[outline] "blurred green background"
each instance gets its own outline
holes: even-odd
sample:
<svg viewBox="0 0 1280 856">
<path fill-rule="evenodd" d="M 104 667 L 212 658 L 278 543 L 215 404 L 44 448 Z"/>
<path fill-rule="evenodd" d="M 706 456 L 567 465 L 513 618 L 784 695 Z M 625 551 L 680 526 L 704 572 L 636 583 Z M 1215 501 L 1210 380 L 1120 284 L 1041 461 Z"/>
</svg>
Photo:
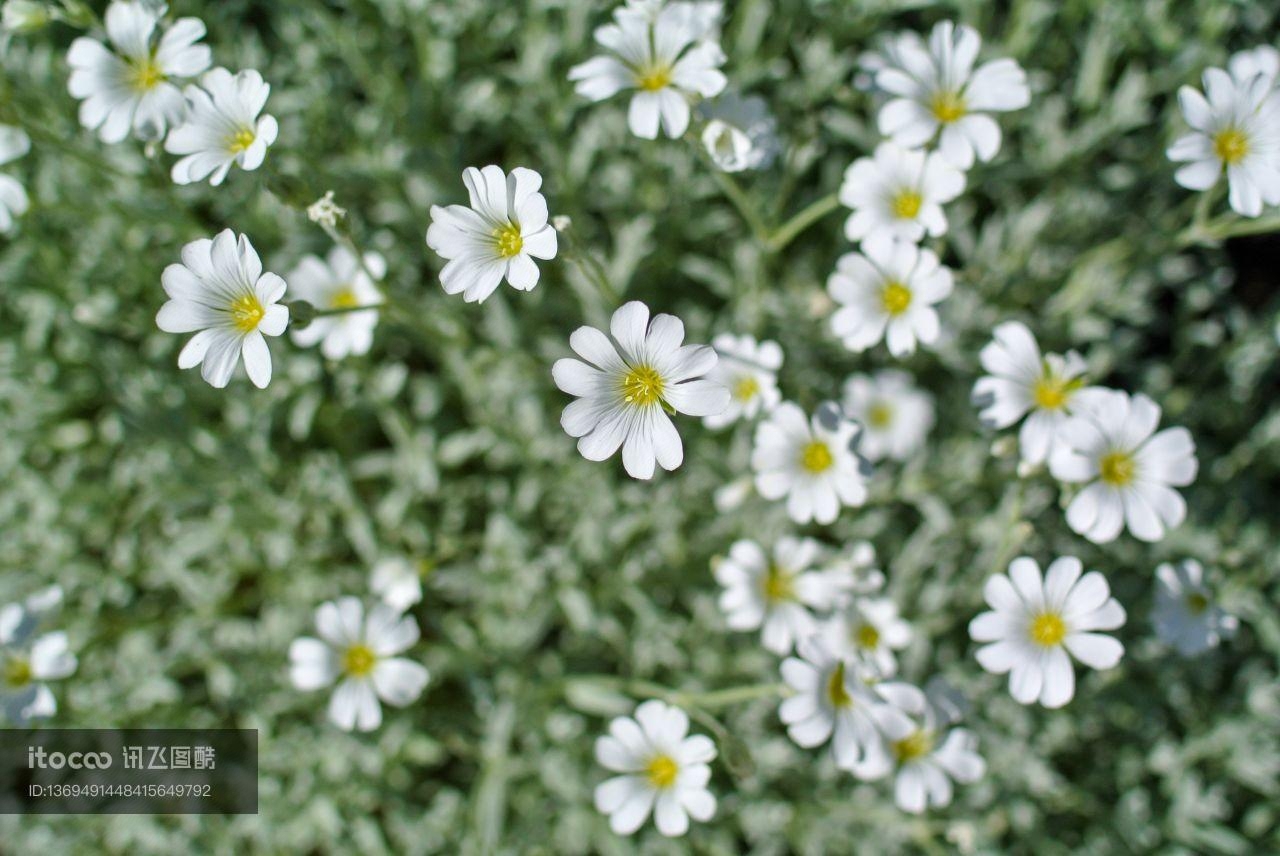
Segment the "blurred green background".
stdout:
<svg viewBox="0 0 1280 856">
<path fill-rule="evenodd" d="M 749 426 L 714 434 L 685 419 L 686 465 L 647 484 L 581 459 L 557 423 L 565 402 L 549 375 L 576 325 L 602 322 L 613 308 L 563 259 L 542 265 L 542 283 L 529 295 L 502 289 L 481 307 L 442 294 L 424 237 L 430 205 L 465 201 L 460 172 L 470 164 L 537 168 L 553 215 L 571 216 L 573 238 L 601 256 L 617 289 L 685 319 L 693 342 L 726 330 L 777 339 L 784 346 L 783 394 L 807 407 L 837 395 L 846 374 L 894 364 L 882 348 L 850 355 L 826 331 L 824 281 L 847 246 L 834 213 L 778 255 L 757 245 L 690 145 L 630 137 L 622 98 L 594 106 L 573 95 L 567 68 L 597 53 L 590 35 L 611 4 L 542 0 L 356 0 L 346 3 L 175 0 L 172 13 L 203 18 L 216 64 L 262 71 L 282 130 L 262 172 L 234 172 L 223 188 L 172 186 L 166 156 L 148 157 L 138 142 L 106 147 L 77 125 L 64 56 L 74 32 L 61 26 L 12 40 L 3 56 L 0 121 L 29 128 L 34 150 L 4 170 L 25 182 L 33 207 L 0 250 L 0 603 L 60 582 L 78 674 L 56 686 L 59 726 L 243 727 L 260 729 L 260 816 L 0 818 L 1 852 L 794 853 L 1256 853 L 1280 851 L 1280 634 L 1278 294 L 1271 238 L 1224 247 L 1180 245 L 1196 199 L 1174 184 L 1164 149 L 1182 127 L 1174 93 L 1235 50 L 1276 42 L 1280 15 L 1264 0 L 1035 0 L 963 3 L 754 0 L 728 4 L 723 44 L 732 87 L 767 98 L 793 155 L 771 171 L 744 179 L 771 223 L 838 188 L 843 168 L 875 145 L 874 101 L 851 86 L 857 56 L 884 35 L 954 17 L 979 29 L 986 57 L 1013 56 L 1030 72 L 1033 106 L 1001 118 L 1006 143 L 995 163 L 975 168 L 939 250 L 958 273 L 957 290 L 942 306 L 944 342 L 901 363 L 937 400 L 938 420 L 924 455 L 879 469 L 868 505 L 810 533 L 835 546 L 870 538 L 917 639 L 902 661 L 907 680 L 942 674 L 967 693 L 989 774 L 946 808 L 916 819 L 896 811 L 886 782 L 862 784 L 787 739 L 769 699 L 714 711 L 747 755 L 734 771 L 716 763 L 717 819 L 670 843 L 651 830 L 620 840 L 592 806 L 594 737 L 635 700 L 608 692 L 566 692 L 571 676 L 611 674 L 693 691 L 777 680 L 777 660 L 722 624 L 708 562 L 739 536 L 770 538 L 794 531 L 780 506 L 753 499 L 731 514 L 713 510 L 713 490 L 748 472 Z M 992 327 L 1012 317 L 1027 321 L 1048 350 L 1080 349 L 1096 382 L 1150 395 L 1196 438 L 1201 466 L 1186 524 L 1154 547 L 1126 537 L 1102 549 L 1070 533 L 1048 475 L 1017 479 L 1015 454 L 996 455 L 967 398 Z M 186 243 L 229 227 L 249 235 L 269 269 L 285 275 L 303 253 L 328 251 L 328 238 L 297 209 L 333 189 L 360 241 L 388 257 L 387 293 L 397 304 L 368 356 L 335 364 L 274 339 L 275 379 L 261 392 L 239 377 L 220 392 L 174 364 L 182 341 L 155 329 L 162 271 Z M 1129 613 L 1121 668 L 1082 675 L 1075 700 L 1060 712 L 1020 707 L 974 660 L 965 625 L 981 608 L 982 581 L 1022 551 L 1042 561 L 1072 553 L 1104 572 Z M 433 672 L 426 694 L 370 735 L 345 735 L 324 721 L 325 696 L 292 689 L 286 651 L 325 599 L 366 592 L 371 563 L 398 554 L 422 563 L 421 643 L 410 652 Z M 1155 642 L 1147 619 L 1157 563 L 1187 557 L 1203 560 L 1243 628 L 1224 648 L 1188 662 Z"/>
</svg>

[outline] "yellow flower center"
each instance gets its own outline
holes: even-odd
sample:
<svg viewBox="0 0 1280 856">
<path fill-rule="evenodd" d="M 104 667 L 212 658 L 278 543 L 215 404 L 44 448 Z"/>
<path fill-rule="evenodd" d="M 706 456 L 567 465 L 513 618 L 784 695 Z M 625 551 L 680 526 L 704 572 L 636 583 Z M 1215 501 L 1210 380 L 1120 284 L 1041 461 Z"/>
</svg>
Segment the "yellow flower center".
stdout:
<svg viewBox="0 0 1280 856">
<path fill-rule="evenodd" d="M 669 66 L 654 66 L 649 68 L 637 71 L 635 81 L 638 88 L 642 90 L 651 92 L 661 90 L 670 85 L 673 77 L 673 69 Z"/>
<path fill-rule="evenodd" d="M 793 576 L 789 571 L 774 564 L 770 564 L 766 571 L 762 583 L 762 587 L 765 599 L 771 603 L 795 600 L 795 593 Z"/>
<path fill-rule="evenodd" d="M 33 678 L 33 672 L 29 661 L 25 658 L 14 656 L 6 662 L 3 674 L 4 684 L 11 688 L 19 688 L 27 686 Z"/>
<path fill-rule="evenodd" d="M 1100 479 L 1108 484 L 1117 487 L 1124 487 L 1131 483 L 1135 477 L 1136 463 L 1130 452 L 1114 451 L 1103 456 L 1099 463 Z"/>
<path fill-rule="evenodd" d="M 838 663 L 828 679 L 826 690 L 828 699 L 834 709 L 846 709 L 853 706 L 853 699 L 845 685 L 845 667 L 843 663 Z"/>
<path fill-rule="evenodd" d="M 352 287 L 346 286 L 334 293 L 330 299 L 330 308 L 351 308 L 359 305 L 359 301 Z"/>
<path fill-rule="evenodd" d="M 227 139 L 226 144 L 228 151 L 233 154 L 238 154 L 247 150 L 255 142 L 256 136 L 253 130 L 248 128 L 241 128 Z"/>
<path fill-rule="evenodd" d="M 899 764 L 905 764 L 930 754 L 933 747 L 933 736 L 929 731 L 919 730 L 901 740 L 892 743 L 892 751 Z"/>
<path fill-rule="evenodd" d="M 801 457 L 801 465 L 807 472 L 817 475 L 827 470 L 834 464 L 834 458 L 827 444 L 819 440 L 810 441 L 804 448 Z"/>
<path fill-rule="evenodd" d="M 665 389 L 665 383 L 658 371 L 647 365 L 633 366 L 623 379 L 622 386 L 623 399 L 627 403 L 635 406 L 646 407 L 660 403 Z"/>
<path fill-rule="evenodd" d="M 868 623 L 864 623 L 857 628 L 854 635 L 854 639 L 857 645 L 862 649 L 873 650 L 877 648 L 880 640 L 880 634 L 877 628 Z"/>
<path fill-rule="evenodd" d="M 254 294 L 244 294 L 233 300 L 228 309 L 233 326 L 242 333 L 248 333 L 256 329 L 265 314 L 265 310 Z"/>
<path fill-rule="evenodd" d="M 1030 624 L 1028 634 L 1032 641 L 1044 647 L 1052 647 L 1060 644 L 1065 637 L 1067 632 L 1065 623 L 1059 614 L 1047 612 L 1035 617 Z"/>
<path fill-rule="evenodd" d="M 1189 612 L 1194 615 L 1200 615 L 1209 607 L 1209 601 L 1202 593 L 1191 593 L 1186 596 L 1185 601 L 1186 607 Z"/>
<path fill-rule="evenodd" d="M 881 429 L 886 428 L 892 423 L 893 417 L 893 410 L 890 405 L 881 402 L 873 405 L 869 408 L 867 416 L 868 423 L 873 427 Z"/>
<path fill-rule="evenodd" d="M 891 198 L 891 210 L 895 217 L 910 220 L 915 219 L 919 214 L 923 201 L 921 194 L 911 189 L 902 189 Z"/>
<path fill-rule="evenodd" d="M 1249 154 L 1250 148 L 1249 140 L 1243 131 L 1234 127 L 1229 127 L 1217 133 L 1213 139 L 1214 150 L 1219 159 L 1226 165 L 1232 165 L 1239 164 Z"/>
<path fill-rule="evenodd" d="M 658 755 L 648 762 L 645 769 L 648 780 L 653 787 L 659 789 L 668 789 L 675 783 L 679 770 L 677 763 L 668 755 Z"/>
<path fill-rule="evenodd" d="M 167 79 L 166 76 L 154 59 L 154 55 L 145 59 L 132 62 L 128 77 L 128 83 L 134 90 L 140 93 L 148 92 Z"/>
<path fill-rule="evenodd" d="M 1072 395 L 1083 384 L 1080 379 L 1067 379 L 1053 375 L 1046 371 L 1035 383 L 1032 392 L 1032 396 L 1035 403 L 1039 408 L 1049 410 L 1060 410 L 1068 404 Z"/>
<path fill-rule="evenodd" d="M 354 677 L 364 677 L 371 673 L 377 661 L 375 653 L 366 645 L 362 643 L 357 643 L 346 650 L 342 657 L 341 666 L 344 673 Z"/>
<path fill-rule="evenodd" d="M 964 98 L 959 92 L 941 91 L 934 94 L 930 103 L 930 109 L 939 123 L 946 124 L 956 121 L 966 115 L 967 109 Z"/>
<path fill-rule="evenodd" d="M 733 394 L 736 399 L 744 402 L 752 400 L 760 391 L 760 386 L 756 378 L 750 375 L 743 375 L 737 381 L 734 388 Z"/>
<path fill-rule="evenodd" d="M 899 315 L 906 311 L 912 302 L 913 296 L 911 290 L 901 282 L 889 281 L 883 288 L 881 294 L 881 302 L 886 313 L 893 316 Z"/>
<path fill-rule="evenodd" d="M 510 258 L 519 254 L 523 247 L 523 240 L 519 226 L 511 223 L 494 230 L 493 236 L 498 254 L 503 258 Z"/>
</svg>

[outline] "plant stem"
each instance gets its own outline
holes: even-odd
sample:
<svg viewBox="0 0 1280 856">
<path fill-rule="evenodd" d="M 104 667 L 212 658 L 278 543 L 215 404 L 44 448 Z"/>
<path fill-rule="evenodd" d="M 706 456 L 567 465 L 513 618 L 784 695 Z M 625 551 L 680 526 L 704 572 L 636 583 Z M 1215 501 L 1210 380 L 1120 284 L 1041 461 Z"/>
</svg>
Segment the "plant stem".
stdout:
<svg viewBox="0 0 1280 856">
<path fill-rule="evenodd" d="M 384 300 L 383 302 L 372 304 L 352 306 L 335 307 L 323 309 L 315 309 L 313 317 L 316 318 L 334 316 L 363 311 L 368 310 L 374 310 L 387 307 L 389 301 Z"/>
<path fill-rule="evenodd" d="M 725 195 L 738 211 L 751 230 L 755 238 L 763 244 L 768 245 L 770 239 L 769 230 L 755 209 L 755 205 L 742 188 L 731 176 L 712 164 L 712 174 Z"/>
<path fill-rule="evenodd" d="M 839 207 L 838 194 L 830 194 L 819 199 L 797 213 L 775 231 L 766 241 L 767 249 L 773 253 L 780 252 L 805 230 Z"/>
</svg>

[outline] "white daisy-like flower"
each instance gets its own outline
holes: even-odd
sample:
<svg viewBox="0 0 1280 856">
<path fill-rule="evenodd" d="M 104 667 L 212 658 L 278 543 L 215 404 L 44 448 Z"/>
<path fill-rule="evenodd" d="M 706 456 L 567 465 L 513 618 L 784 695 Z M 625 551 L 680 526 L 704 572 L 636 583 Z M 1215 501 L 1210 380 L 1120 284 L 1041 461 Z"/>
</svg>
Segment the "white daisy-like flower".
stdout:
<svg viewBox="0 0 1280 856">
<path fill-rule="evenodd" d="M 767 412 L 777 405 L 781 397 L 777 387 L 777 372 L 783 363 L 783 354 L 779 345 L 770 339 L 758 343 L 749 335 L 720 334 L 713 339 L 712 345 L 718 356 L 718 362 L 707 377 L 727 388 L 730 392 L 729 403 L 722 412 L 703 418 L 707 428 L 718 429 L 742 419 L 751 420 L 762 412 Z"/>
<path fill-rule="evenodd" d="M 843 404 L 846 415 L 862 424 L 863 429 L 858 448 L 860 453 L 873 462 L 888 458 L 906 460 L 921 449 L 934 422 L 934 409 L 932 396 L 918 389 L 908 373 L 891 369 L 879 371 L 873 375 L 851 375 L 844 384 Z"/>
<path fill-rule="evenodd" d="M 1175 564 L 1165 563 L 1158 566 L 1155 604 L 1151 618 L 1160 639 L 1175 648 L 1184 656 L 1192 656 L 1218 646 L 1222 640 L 1232 638 L 1238 627 L 1238 619 L 1215 604 L 1212 592 L 1205 583 L 1203 566 L 1195 560 L 1187 559 Z"/>
<path fill-rule="evenodd" d="M 70 652 L 67 634 L 63 632 L 40 633 L 41 626 L 62 602 L 62 590 L 56 585 L 33 595 L 20 604 L 8 604 L 0 609 L 0 708 L 11 725 L 22 727 L 35 720 L 49 718 L 57 712 L 57 702 L 47 682 L 69 677 L 77 668 L 77 658 Z"/>
<path fill-rule="evenodd" d="M 1082 576 L 1083 566 L 1078 558 L 1067 556 L 1052 561 L 1042 582 L 1040 566 L 1030 557 L 1014 558 L 1007 575 L 998 574 L 989 578 L 984 588 L 984 598 L 992 610 L 979 615 L 970 622 L 969 631 L 973 641 L 987 643 L 975 653 L 984 670 L 994 674 L 1010 673 L 1009 688 L 1014 699 L 1023 705 L 1038 702 L 1049 708 L 1062 707 L 1074 696 L 1075 680 L 1071 657 L 1094 669 L 1103 670 L 1115 667 L 1123 654 L 1123 646 L 1115 638 L 1095 631 L 1117 629 L 1125 623 L 1125 611 L 1111 595 L 1105 578 L 1095 570 Z"/>
<path fill-rule="evenodd" d="M 305 256 L 288 276 L 287 280 L 295 297 L 323 310 L 348 310 L 354 307 L 381 305 L 383 297 L 370 275 L 380 280 L 385 274 L 386 266 L 383 256 L 374 252 L 366 253 L 363 267 L 352 252 L 338 244 L 329 253 L 326 260 L 312 255 Z M 301 347 L 310 347 L 319 343 L 322 354 L 329 359 L 338 360 L 350 355 L 364 355 L 371 348 L 379 314 L 375 307 L 315 318 L 307 326 L 291 330 L 292 340 Z"/>
<path fill-rule="evenodd" d="M 1232 55 L 1228 63 L 1228 71 L 1237 82 L 1247 82 L 1256 76 L 1263 75 L 1273 88 L 1280 83 L 1280 51 L 1270 45 L 1262 45 L 1254 48 L 1238 52 Z"/>
<path fill-rule="evenodd" d="M 1241 81 L 1222 69 L 1208 68 L 1203 75 L 1204 94 L 1187 85 L 1179 89 L 1179 101 L 1184 118 L 1193 131 L 1179 138 L 1168 150 L 1168 157 L 1175 162 L 1187 162 L 1175 174 L 1176 183 L 1191 190 L 1204 191 L 1214 186 L 1225 170 L 1229 186 L 1229 203 L 1232 209 L 1243 216 L 1258 217 L 1266 205 L 1280 204 L 1280 92 L 1274 91 L 1273 80 L 1262 74 L 1255 74 Z"/>
<path fill-rule="evenodd" d="M 667 411 L 701 417 L 718 414 L 728 406 L 729 392 L 723 385 L 705 377 L 717 364 L 716 350 L 704 345 L 684 345 L 684 324 L 674 316 L 660 313 L 651 319 L 647 305 L 634 300 L 620 307 L 611 317 L 611 338 L 596 328 L 581 326 L 570 336 L 570 346 L 581 359 L 563 358 L 554 363 L 552 374 L 558 389 L 578 398 L 564 409 L 560 423 L 569 436 L 579 438 L 578 451 L 588 460 L 603 461 L 622 448 L 623 463 L 628 475 L 638 479 L 652 478 L 656 464 L 671 472 L 683 462 L 683 445 Z"/>
<path fill-rule="evenodd" d="M 884 776 L 892 767 L 892 759 L 881 733 L 908 734 L 914 725 L 903 707 L 920 707 L 923 703 L 919 689 L 906 684 L 888 681 L 866 682 L 855 663 L 832 654 L 816 635 L 800 641 L 797 647 L 798 657 L 787 658 L 781 665 L 781 676 L 793 693 L 780 704 L 779 714 L 792 740 L 801 747 L 812 748 L 831 741 L 833 756 L 838 767 L 852 772 L 861 779 L 870 780 Z"/>
<path fill-rule="evenodd" d="M 256 170 L 264 161 L 268 147 L 275 141 L 278 131 L 277 121 L 270 115 L 260 115 L 270 93 L 270 87 L 256 70 L 243 70 L 234 75 L 225 68 L 216 68 L 203 75 L 198 86 L 190 84 L 185 91 L 187 110 L 184 120 L 169 133 L 165 143 L 166 152 L 184 156 L 175 163 L 171 171 L 172 180 L 181 186 L 208 178 L 212 186 L 220 185 L 234 164 L 247 171 Z"/>
<path fill-rule="evenodd" d="M 1160 407 L 1141 393 L 1132 397 L 1121 391 L 1100 388 L 1076 395 L 1076 414 L 1065 422 L 1057 433 L 1061 441 L 1050 461 L 1051 474 L 1062 482 L 1088 483 L 1069 503 L 1066 520 L 1073 530 L 1098 544 L 1114 540 L 1125 525 L 1136 538 L 1151 542 L 1160 540 L 1168 530 L 1179 526 L 1187 514 L 1185 502 L 1174 488 L 1192 484 L 1198 471 L 1194 442 L 1188 430 L 1179 426 L 1155 433 L 1160 420 Z"/>
<path fill-rule="evenodd" d="M 328 716 L 335 725 L 344 730 L 372 731 L 382 723 L 381 701 L 396 707 L 404 707 L 419 697 L 429 680 L 428 670 L 418 662 L 398 656 L 419 641 L 419 629 L 415 619 L 386 604 L 375 605 L 366 616 L 361 601 L 354 597 L 343 597 L 323 604 L 316 610 L 315 623 L 320 638 L 302 637 L 294 640 L 290 645 L 291 679 L 297 690 L 313 691 L 337 684 L 328 707 Z"/>
<path fill-rule="evenodd" d="M 938 340 L 940 324 L 935 306 L 951 293 L 953 286 L 952 272 L 941 264 L 936 254 L 909 242 L 878 239 L 863 241 L 861 251 L 842 255 L 827 284 L 828 294 L 841 307 L 831 316 L 831 329 L 849 350 L 861 353 L 884 339 L 892 355 L 899 357 L 914 353 L 918 343 L 928 345 Z"/>
<path fill-rule="evenodd" d="M 982 42 L 974 28 L 944 20 L 933 27 L 927 46 L 916 33 L 903 33 L 883 56 L 887 63 L 874 74 L 877 87 L 894 97 L 882 106 L 877 117 L 880 131 L 903 147 L 912 148 L 924 145 L 938 136 L 938 151 L 958 169 L 971 168 L 975 155 L 984 162 L 992 159 L 1001 147 L 1001 130 L 989 113 L 1021 109 L 1031 102 L 1025 71 L 1012 59 L 993 60 L 973 68 Z"/>
<path fill-rule="evenodd" d="M 929 807 L 940 808 L 949 805 L 953 796 L 952 780 L 966 784 L 979 780 L 986 772 L 986 762 L 977 752 L 977 738 L 969 729 L 952 727 L 955 717 L 945 698 L 940 706 L 934 694 L 930 692 L 921 711 L 911 710 L 919 716 L 906 734 L 886 735 L 895 766 L 894 796 L 896 805 L 904 811 L 920 815 Z"/>
<path fill-rule="evenodd" d="M 609 734 L 598 738 L 595 744 L 595 758 L 605 768 L 620 775 L 607 779 L 595 788 L 594 800 L 597 810 L 609 816 L 611 830 L 620 835 L 631 835 L 641 827 L 652 812 L 658 831 L 669 838 L 687 833 L 690 817 L 702 823 L 710 820 L 716 810 L 716 799 L 707 788 L 711 773 L 709 764 L 716 756 L 716 748 L 711 739 L 703 735 L 688 735 L 689 719 L 681 709 L 657 700 L 648 700 L 637 707 L 634 717 L 617 717 L 610 723 Z"/>
<path fill-rule="evenodd" d="M 398 611 L 403 612 L 422 600 L 423 594 L 421 576 L 418 565 L 402 557 L 396 557 L 379 560 L 373 567 L 370 574 L 370 588 L 382 601 Z"/>
<path fill-rule="evenodd" d="M 1009 427 L 1027 415 L 1018 434 L 1022 461 L 1032 465 L 1044 463 L 1057 445 L 1060 429 L 1073 412 L 1073 401 L 1085 388 L 1085 362 L 1077 352 L 1071 350 L 1064 355 L 1042 354 L 1032 332 L 1022 322 L 1004 322 L 995 328 L 992 341 L 979 352 L 982 366 L 990 374 L 976 381 L 972 397 L 975 405 L 981 408 L 979 418 L 984 424 L 997 429 Z"/>
<path fill-rule="evenodd" d="M 827 648 L 843 659 L 855 661 L 869 668 L 869 673 L 881 677 L 891 677 L 897 673 L 897 660 L 894 652 L 906 648 L 912 640 L 912 629 L 910 624 L 900 617 L 897 604 L 890 598 L 855 597 L 822 626 L 822 635 Z"/>
<path fill-rule="evenodd" d="M 614 13 L 614 22 L 595 29 L 595 42 L 610 52 L 573 67 L 568 74 L 578 94 L 592 101 L 605 100 L 624 90 L 637 89 L 630 103 L 628 123 L 633 134 L 644 139 L 657 139 L 660 125 L 670 138 L 680 138 L 688 128 L 690 117 L 690 98 L 717 96 L 728 82 L 719 68 L 726 59 L 719 45 L 710 40 L 702 19 L 691 3 L 674 3 L 656 8 L 656 14 L 621 8 Z"/>
<path fill-rule="evenodd" d="M 132 132 L 141 139 L 161 139 L 169 125 L 181 119 L 184 109 L 183 95 L 174 81 L 194 77 L 209 68 L 212 54 L 208 46 L 196 44 L 207 32 L 204 23 L 195 18 L 180 18 L 154 39 L 163 11 L 152 3 L 117 0 L 105 12 L 106 33 L 114 52 L 98 41 L 87 37 L 77 38 L 70 47 L 67 60 L 72 69 L 68 84 L 70 94 L 81 102 L 78 119 L 85 128 L 96 129 L 103 142 L 118 143 Z"/>
<path fill-rule="evenodd" d="M 852 241 L 889 237 L 915 243 L 927 236 L 940 236 L 947 231 L 947 220 L 941 206 L 958 197 L 965 188 L 965 174 L 951 164 L 939 153 L 905 149 L 891 142 L 879 144 L 872 156 L 858 159 L 847 169 L 839 193 L 839 202 L 853 210 L 845 225 L 845 235 Z"/>
<path fill-rule="evenodd" d="M 751 460 L 757 492 L 768 500 L 787 498 L 787 512 L 793 521 L 804 524 L 814 520 L 825 525 L 834 522 L 842 506 L 861 506 L 867 497 L 865 464 L 851 448 L 860 430 L 857 424 L 841 418 L 826 418 L 820 413 L 808 419 L 799 406 L 790 402 L 782 402 L 757 426 Z"/>
<path fill-rule="evenodd" d="M 182 251 L 182 264 L 168 265 L 162 275 L 163 286 L 170 299 L 160 309 L 155 320 L 162 331 L 173 333 L 195 332 L 178 356 L 178 367 L 185 369 L 203 364 L 202 377 L 215 388 L 226 387 L 243 353 L 247 376 L 258 388 L 266 388 L 272 376 L 271 356 L 263 335 L 280 336 L 288 322 L 288 308 L 278 302 L 286 290 L 286 282 L 277 275 L 263 270 L 260 258 L 245 235 L 238 238 L 229 228 L 212 239 L 201 239 L 185 245 Z"/>
<path fill-rule="evenodd" d="M 517 290 L 531 291 L 539 282 L 539 270 L 533 259 L 549 260 L 556 256 L 558 247 L 557 232 L 549 223 L 547 202 L 540 192 L 543 177 L 533 170 L 517 166 L 508 176 L 499 166 L 490 165 L 480 169 L 469 167 L 463 172 L 463 181 L 469 193 L 470 205 L 431 206 L 432 222 L 426 234 L 426 244 L 448 262 L 439 276 L 447 294 L 462 293 L 466 302 L 481 302 L 494 292 L 504 279 Z"/>
<path fill-rule="evenodd" d="M 704 148 L 715 165 L 725 172 L 737 172 L 765 168 L 774 160 L 781 146 L 777 136 L 776 122 L 768 110 L 767 103 L 760 97 L 723 94 L 699 106 L 699 112 L 707 121 L 701 137 Z"/>
<path fill-rule="evenodd" d="M 29 200 L 21 183 L 7 175 L 0 174 L 0 233 L 6 233 L 12 229 L 15 219 L 25 213 L 29 206 Z M 0 167 L 26 154 L 30 148 L 30 140 L 27 134 L 19 128 L 0 124 Z"/>
<path fill-rule="evenodd" d="M 774 544 L 771 559 L 755 541 L 739 540 L 731 546 L 728 557 L 721 560 L 715 568 L 715 579 L 724 589 L 718 602 L 730 629 L 746 631 L 762 628 L 761 639 L 765 649 L 779 655 L 789 653 L 796 641 L 812 634 L 817 626 L 811 610 L 824 611 L 834 607 L 834 590 L 823 574 L 811 569 L 821 553 L 821 546 L 814 539 L 783 537 Z"/>
</svg>

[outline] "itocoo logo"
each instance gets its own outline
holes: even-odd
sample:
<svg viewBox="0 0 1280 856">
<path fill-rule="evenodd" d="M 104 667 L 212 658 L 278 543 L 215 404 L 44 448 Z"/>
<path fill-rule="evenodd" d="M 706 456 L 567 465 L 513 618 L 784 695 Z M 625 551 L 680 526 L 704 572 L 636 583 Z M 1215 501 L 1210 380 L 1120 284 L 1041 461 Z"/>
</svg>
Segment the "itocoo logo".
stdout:
<svg viewBox="0 0 1280 856">
<path fill-rule="evenodd" d="M 106 769 L 112 766 L 112 756 L 105 752 L 73 752 L 64 754 L 60 752 L 47 752 L 43 746 L 37 747 L 28 746 L 28 769 L 61 769 L 65 767 L 71 769 Z"/>
</svg>

